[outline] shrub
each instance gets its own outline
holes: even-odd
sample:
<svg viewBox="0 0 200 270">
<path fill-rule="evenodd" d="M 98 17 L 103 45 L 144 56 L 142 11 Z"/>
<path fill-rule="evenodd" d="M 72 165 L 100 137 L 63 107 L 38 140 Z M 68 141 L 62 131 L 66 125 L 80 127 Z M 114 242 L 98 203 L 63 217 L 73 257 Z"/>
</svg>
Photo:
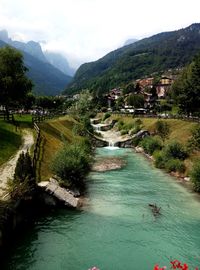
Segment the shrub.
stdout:
<svg viewBox="0 0 200 270">
<path fill-rule="evenodd" d="M 122 130 L 124 126 L 124 122 L 121 120 L 119 120 L 117 124 L 118 129 L 121 130 Z"/>
<path fill-rule="evenodd" d="M 149 136 L 147 137 L 146 137 L 141 141 L 140 145 L 143 147 L 145 152 L 151 155 L 152 155 L 154 151 L 159 150 L 162 148 L 162 144 L 161 143 L 159 139 L 158 141 L 158 139 L 154 137 Z"/>
<path fill-rule="evenodd" d="M 135 136 L 132 140 L 133 147 L 134 145 L 135 147 L 139 145 L 139 144 L 142 139 L 141 138 L 136 136 L 136 138 Z"/>
<path fill-rule="evenodd" d="M 52 162 L 51 167 L 54 173 L 60 177 L 62 179 L 69 182 L 74 187 L 78 188 L 82 187 L 84 178 L 85 178 L 89 171 L 92 160 L 91 153 L 91 149 L 89 141 L 83 141 L 85 142 L 81 142 L 68 145 L 66 145 L 66 143 L 62 149 L 58 151 L 54 158 Z"/>
<path fill-rule="evenodd" d="M 160 120 L 156 122 L 155 125 L 155 130 L 156 134 L 158 134 L 164 141 L 167 138 L 170 132 L 169 124 L 165 121 Z"/>
<path fill-rule="evenodd" d="M 193 182 L 194 188 L 196 191 L 200 192 L 200 160 L 198 160 L 194 165 L 190 174 L 192 182 Z"/>
<path fill-rule="evenodd" d="M 195 127 L 192 131 L 192 136 L 188 143 L 189 147 L 193 149 L 200 150 L 200 127 L 199 125 Z"/>
<path fill-rule="evenodd" d="M 126 129 L 122 129 L 124 130 L 121 130 L 120 134 L 121 132 L 121 136 L 122 135 L 128 134 L 128 130 Z"/>
<path fill-rule="evenodd" d="M 186 168 L 185 169 L 185 164 L 183 163 L 184 162 L 178 159 L 171 159 L 167 161 L 165 165 L 165 167 L 168 173 L 169 172 L 175 172 L 184 173 Z"/>
<path fill-rule="evenodd" d="M 19 157 L 15 168 L 14 178 L 9 180 L 8 184 L 9 186 L 9 190 L 10 194 L 13 199 L 21 198 L 26 195 L 32 193 L 35 189 L 36 184 L 35 177 L 35 173 L 32 165 L 32 161 L 28 151 L 26 153 L 22 152 Z"/>
<path fill-rule="evenodd" d="M 154 154 L 155 165 L 156 167 L 161 169 L 165 168 L 165 165 L 166 159 L 163 151 L 156 151 Z"/>
<path fill-rule="evenodd" d="M 107 112 L 103 115 L 102 120 L 103 121 L 104 121 L 111 116 L 111 113 Z"/>
<path fill-rule="evenodd" d="M 175 159 L 179 159 L 184 160 L 188 155 L 185 149 L 184 148 L 179 142 L 174 141 L 172 142 L 166 146 L 164 151 L 165 151 L 166 156 L 169 160 L 171 158 Z"/>
<path fill-rule="evenodd" d="M 19 157 L 15 168 L 14 179 L 14 181 L 19 182 L 24 182 L 25 180 L 25 179 L 34 177 L 34 171 L 32 165 L 32 161 L 30 156 L 28 152 L 28 150 L 26 153 L 22 152 Z"/>
<path fill-rule="evenodd" d="M 140 119 L 136 119 L 135 121 L 135 125 L 140 126 L 143 124 L 142 120 Z"/>
</svg>

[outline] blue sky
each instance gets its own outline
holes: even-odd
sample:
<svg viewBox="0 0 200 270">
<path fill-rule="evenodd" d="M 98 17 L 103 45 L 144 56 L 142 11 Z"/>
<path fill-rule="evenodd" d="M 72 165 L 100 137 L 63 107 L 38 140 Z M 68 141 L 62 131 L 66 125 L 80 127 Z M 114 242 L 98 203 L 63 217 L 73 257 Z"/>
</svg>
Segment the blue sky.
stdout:
<svg viewBox="0 0 200 270">
<path fill-rule="evenodd" d="M 132 38 L 140 39 L 161 32 L 174 30 L 183 28 L 195 22 L 200 22 L 200 17 L 199 13 L 200 7 L 200 0 L 194 0 L 187 1 L 173 0 L 164 1 L 160 0 L 69 0 L 0 0 L 0 29 L 7 29 L 11 37 L 18 40 L 26 41 L 33 40 L 42 42 L 42 46 L 47 50 L 61 52 L 67 57 L 72 66 L 76 67 L 85 62 L 96 60 L 112 50 L 122 46 L 127 39 Z"/>
</svg>

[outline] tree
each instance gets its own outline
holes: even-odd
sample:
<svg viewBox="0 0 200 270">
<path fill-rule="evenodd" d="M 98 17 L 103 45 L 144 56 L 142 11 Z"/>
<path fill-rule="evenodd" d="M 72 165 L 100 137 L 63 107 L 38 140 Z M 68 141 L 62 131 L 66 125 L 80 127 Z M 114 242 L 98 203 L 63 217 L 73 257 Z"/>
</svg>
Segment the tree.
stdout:
<svg viewBox="0 0 200 270">
<path fill-rule="evenodd" d="M 23 61 L 23 57 L 21 53 L 15 49 L 9 47 L 5 47 L 0 49 L 0 103 L 5 106 L 7 117 L 9 117 L 9 108 L 10 104 L 14 102 L 16 104 L 17 102 L 21 103 L 26 96 L 28 92 L 30 92 L 33 86 L 32 82 L 26 77 L 26 73 L 27 69 L 24 65 Z"/>
<path fill-rule="evenodd" d="M 177 104 L 183 112 L 187 113 L 187 114 L 191 113 L 200 112 L 200 106 L 199 108 L 200 100 L 200 53 L 189 66 L 184 69 L 179 77 L 175 82 L 172 87 L 172 96 Z"/>
<path fill-rule="evenodd" d="M 92 151 L 91 147 L 90 142 L 86 141 L 81 142 L 77 142 L 72 144 L 67 145 L 66 142 L 64 145 L 56 154 L 52 162 L 51 169 L 52 167 L 53 172 L 57 175 L 64 181 L 65 181 L 72 186 L 78 188 L 82 187 L 83 185 L 84 180 L 90 169 L 91 164 L 92 160 L 91 151 Z"/>
<path fill-rule="evenodd" d="M 140 108 L 144 106 L 144 97 L 141 95 L 136 94 L 132 94 L 128 96 L 127 99 L 127 104 L 134 107 L 135 108 Z"/>
<path fill-rule="evenodd" d="M 90 90 L 84 90 L 79 94 L 79 98 L 78 99 L 72 107 L 71 109 L 72 113 L 76 114 L 77 116 L 82 117 L 90 112 L 93 108 L 92 96 L 89 91 Z"/>
<path fill-rule="evenodd" d="M 135 87 L 133 83 L 130 83 L 126 85 L 123 90 L 123 95 L 131 93 L 134 93 L 135 89 Z"/>
</svg>

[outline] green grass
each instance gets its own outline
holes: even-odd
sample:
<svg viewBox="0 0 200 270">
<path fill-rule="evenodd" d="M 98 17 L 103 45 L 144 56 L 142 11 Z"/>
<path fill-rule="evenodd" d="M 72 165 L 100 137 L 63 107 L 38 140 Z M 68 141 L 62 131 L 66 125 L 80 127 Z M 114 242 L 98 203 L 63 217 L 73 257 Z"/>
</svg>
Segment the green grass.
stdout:
<svg viewBox="0 0 200 270">
<path fill-rule="evenodd" d="M 15 121 L 16 121 L 19 128 L 31 128 L 33 127 L 32 120 L 32 115 L 28 114 L 24 114 L 20 115 L 21 114 L 15 114 L 14 117 Z"/>
<path fill-rule="evenodd" d="M 198 125 L 198 124 L 194 122 L 186 121 L 175 119 L 161 119 L 159 120 L 165 121 L 169 124 L 170 129 L 170 133 L 168 138 L 166 139 L 165 143 L 169 143 L 172 141 L 176 141 L 180 142 L 183 146 L 187 146 L 187 143 L 191 136 L 191 131 L 194 127 Z M 195 161 L 200 158 L 200 151 L 196 151 L 196 152 L 191 153 L 188 158 L 184 161 L 184 163 L 186 167 L 185 175 L 189 175 L 188 174 L 192 167 Z M 158 120 L 157 118 L 140 118 L 142 122 L 142 128 L 148 130 L 152 134 L 155 130 L 155 124 Z M 134 121 L 138 118 L 134 118 L 130 116 L 119 116 L 115 115 L 111 117 L 114 119 L 123 120 L 124 124 L 129 124 L 134 123 Z"/>
<path fill-rule="evenodd" d="M 63 140 L 62 142 L 63 136 L 66 141 L 69 145 L 72 141 L 76 140 L 80 140 L 80 137 L 74 135 L 72 131 L 74 125 L 76 121 L 72 118 L 68 116 L 64 116 L 56 119 L 51 120 L 38 124 L 41 130 L 42 138 L 41 145 L 40 162 L 38 170 L 39 170 L 39 180 L 42 181 L 48 180 L 52 175 L 53 174 L 50 168 L 50 165 L 53 158 L 55 154 L 59 149 L 61 146 L 62 148 Z"/>
<path fill-rule="evenodd" d="M 11 156 L 14 155 L 20 146 L 22 142 L 22 136 L 19 130 L 17 132 L 15 127 L 13 124 L 0 120 L 0 161 L 0 165 L 1 165 L 7 161 L 8 161 Z"/>
</svg>

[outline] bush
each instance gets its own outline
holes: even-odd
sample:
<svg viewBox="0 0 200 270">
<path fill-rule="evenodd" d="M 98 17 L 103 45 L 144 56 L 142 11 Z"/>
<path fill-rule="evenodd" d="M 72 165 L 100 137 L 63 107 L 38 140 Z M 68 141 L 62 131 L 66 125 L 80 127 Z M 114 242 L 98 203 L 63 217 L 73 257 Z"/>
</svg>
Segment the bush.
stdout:
<svg viewBox="0 0 200 270">
<path fill-rule="evenodd" d="M 154 137 L 149 136 L 147 137 L 146 137 L 142 140 L 140 144 L 143 148 L 145 152 L 151 155 L 152 155 L 154 151 L 159 150 L 162 148 L 162 144 L 161 143 L 159 139 L 158 141 L 158 139 Z"/>
<path fill-rule="evenodd" d="M 128 134 L 128 130 L 126 129 L 122 129 L 124 130 L 121 130 L 120 134 L 121 132 L 121 136 L 122 135 Z"/>
<path fill-rule="evenodd" d="M 124 123 L 122 120 L 119 120 L 117 124 L 117 126 L 119 131 L 122 130 L 125 124 Z"/>
<path fill-rule="evenodd" d="M 102 120 L 103 121 L 104 121 L 111 116 L 111 113 L 107 112 L 103 115 Z"/>
<path fill-rule="evenodd" d="M 133 147 L 134 145 L 135 147 L 139 145 L 139 144 L 142 139 L 141 137 L 134 137 L 132 140 Z"/>
<path fill-rule="evenodd" d="M 34 171 L 32 165 L 32 161 L 30 156 L 28 152 L 28 150 L 24 155 L 24 152 L 21 153 L 17 161 L 16 168 L 15 166 L 14 181 L 17 182 L 21 182 L 21 183 L 25 181 L 25 179 L 29 178 L 33 178 L 34 176 Z"/>
<path fill-rule="evenodd" d="M 88 173 L 90 169 L 91 161 L 92 163 L 91 151 L 91 147 L 89 141 L 84 141 L 82 142 L 76 143 L 68 145 L 65 144 L 60 151 L 58 151 L 53 160 L 51 165 L 52 171 L 62 179 L 62 180 L 67 181 L 74 187 L 79 188 L 83 186 L 83 181 Z"/>
<path fill-rule="evenodd" d="M 140 119 L 136 119 L 135 121 L 135 125 L 140 126 L 143 124 L 142 120 Z"/>
<path fill-rule="evenodd" d="M 11 197 L 11 198 L 16 199 L 24 197 L 26 195 L 30 194 L 35 190 L 36 182 L 35 177 L 35 173 L 32 165 L 32 161 L 28 151 L 26 153 L 22 152 L 19 157 L 15 168 L 14 178 L 9 180 L 8 184 L 9 186 L 9 190 Z"/>
<path fill-rule="evenodd" d="M 198 160 L 194 165 L 190 174 L 192 182 L 193 182 L 194 187 L 195 191 L 196 191 L 200 192 L 200 160 Z"/>
<path fill-rule="evenodd" d="M 174 141 L 172 142 L 166 146 L 164 152 L 165 150 L 166 157 L 169 159 L 173 158 L 174 159 L 179 159 L 184 160 L 188 155 L 185 149 L 184 148 L 179 142 Z"/>
<path fill-rule="evenodd" d="M 155 130 L 156 134 L 160 136 L 163 139 L 161 140 L 165 140 L 168 136 L 170 132 L 169 124 L 165 121 L 160 120 L 156 122 L 155 125 Z"/>
<path fill-rule="evenodd" d="M 154 154 L 155 165 L 156 167 L 161 169 L 165 168 L 166 159 L 163 151 L 156 151 Z"/>
<path fill-rule="evenodd" d="M 168 173 L 169 172 L 175 172 L 184 173 L 186 168 L 185 169 L 185 164 L 183 163 L 184 162 L 178 159 L 171 159 L 167 161 L 165 165 L 165 167 Z"/>
<path fill-rule="evenodd" d="M 196 150 L 200 150 L 200 127 L 199 125 L 195 127 L 192 131 L 192 136 L 188 143 L 188 146 L 191 148 Z"/>
</svg>

